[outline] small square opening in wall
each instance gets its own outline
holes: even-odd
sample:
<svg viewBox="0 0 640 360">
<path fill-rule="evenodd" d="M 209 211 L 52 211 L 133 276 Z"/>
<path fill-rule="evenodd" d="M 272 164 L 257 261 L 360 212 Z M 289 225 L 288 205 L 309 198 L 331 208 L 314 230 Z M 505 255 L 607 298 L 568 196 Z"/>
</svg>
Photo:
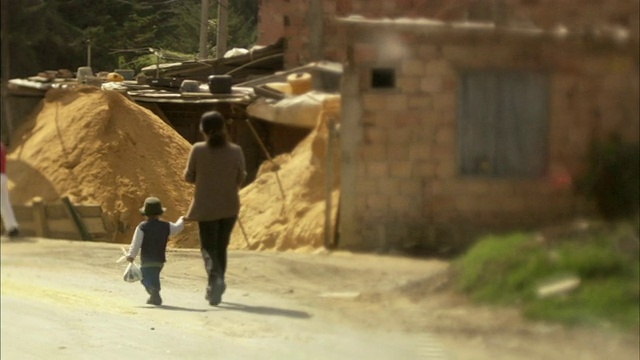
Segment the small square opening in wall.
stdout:
<svg viewBox="0 0 640 360">
<path fill-rule="evenodd" d="M 371 74 L 371 88 L 394 88 L 396 80 L 395 77 L 395 70 L 392 68 L 373 68 Z"/>
</svg>

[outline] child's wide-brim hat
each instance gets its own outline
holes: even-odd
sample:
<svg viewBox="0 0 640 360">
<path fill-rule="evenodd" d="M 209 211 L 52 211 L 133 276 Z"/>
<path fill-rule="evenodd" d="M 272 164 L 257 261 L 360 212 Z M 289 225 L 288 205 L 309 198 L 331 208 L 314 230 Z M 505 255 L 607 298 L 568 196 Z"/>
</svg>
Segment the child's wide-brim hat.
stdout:
<svg viewBox="0 0 640 360">
<path fill-rule="evenodd" d="M 156 197 L 149 197 L 145 199 L 144 206 L 140 208 L 140 212 L 142 215 L 149 216 L 160 215 L 166 211 L 166 208 L 162 207 L 160 200 Z"/>
</svg>

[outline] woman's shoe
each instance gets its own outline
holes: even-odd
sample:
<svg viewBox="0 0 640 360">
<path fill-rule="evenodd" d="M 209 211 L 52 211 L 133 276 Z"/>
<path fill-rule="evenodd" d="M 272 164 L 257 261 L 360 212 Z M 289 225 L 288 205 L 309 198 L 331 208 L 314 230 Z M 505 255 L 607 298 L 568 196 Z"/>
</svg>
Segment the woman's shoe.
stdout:
<svg viewBox="0 0 640 360">
<path fill-rule="evenodd" d="M 226 284 L 221 280 L 217 280 L 215 284 L 208 295 L 208 300 L 210 305 L 212 306 L 216 306 L 220 304 L 221 303 L 222 295 L 225 291 L 226 289 Z"/>
</svg>

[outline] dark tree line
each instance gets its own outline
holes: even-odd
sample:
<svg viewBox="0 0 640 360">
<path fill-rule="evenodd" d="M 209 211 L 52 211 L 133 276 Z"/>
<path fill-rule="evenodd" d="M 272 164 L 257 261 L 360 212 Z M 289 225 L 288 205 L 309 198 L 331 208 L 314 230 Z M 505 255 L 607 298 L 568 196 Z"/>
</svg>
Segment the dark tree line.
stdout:
<svg viewBox="0 0 640 360">
<path fill-rule="evenodd" d="M 31 76 L 45 70 L 56 70 L 64 68 L 74 71 L 81 66 L 86 66 L 88 61 L 88 41 L 90 41 L 91 65 L 94 71 L 110 71 L 117 68 L 131 68 L 138 71 L 140 67 L 156 62 L 155 57 L 148 49 L 162 50 L 162 54 L 172 54 L 171 58 L 196 59 L 199 43 L 201 0 L 8 0 L 1 11 L 9 11 L 8 31 L 10 63 L 10 78 Z M 257 36 L 258 0 L 229 0 L 228 48 L 239 47 L 247 48 L 254 44 Z M 215 57 L 217 1 L 210 0 L 210 17 L 209 40 L 211 58 Z"/>
</svg>

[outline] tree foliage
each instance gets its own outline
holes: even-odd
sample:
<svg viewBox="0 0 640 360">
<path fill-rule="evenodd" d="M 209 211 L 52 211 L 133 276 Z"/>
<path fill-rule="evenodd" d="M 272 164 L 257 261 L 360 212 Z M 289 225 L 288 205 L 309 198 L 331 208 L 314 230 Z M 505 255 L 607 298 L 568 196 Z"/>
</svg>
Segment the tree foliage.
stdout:
<svg viewBox="0 0 640 360">
<path fill-rule="evenodd" d="M 89 2 L 85 0 L 8 0 L 8 8 L 1 11 L 9 11 L 10 77 L 32 76 L 41 71 L 65 68 L 73 70 L 88 64 L 90 43 L 91 65 L 94 71 L 110 71 L 118 67 L 139 68 L 150 53 L 150 49 L 161 49 L 165 52 L 178 53 L 187 58 L 196 58 L 199 46 L 201 0 L 93 0 Z M 256 41 L 258 0 L 229 0 L 229 26 L 228 47 L 249 47 Z M 217 0 L 209 0 L 210 24 L 214 24 L 217 17 Z M 209 26 L 209 49 L 215 48 L 216 26 Z"/>
</svg>

